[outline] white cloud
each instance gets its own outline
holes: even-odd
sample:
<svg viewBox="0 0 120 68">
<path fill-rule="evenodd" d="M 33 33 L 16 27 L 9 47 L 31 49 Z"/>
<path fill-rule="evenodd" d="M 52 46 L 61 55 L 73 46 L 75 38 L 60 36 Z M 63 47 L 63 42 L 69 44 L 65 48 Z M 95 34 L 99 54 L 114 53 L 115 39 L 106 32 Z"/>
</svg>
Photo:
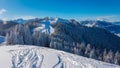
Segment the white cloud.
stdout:
<svg viewBox="0 0 120 68">
<path fill-rule="evenodd" d="M 120 21 L 120 16 L 114 15 L 110 15 L 112 16 L 100 16 L 95 18 L 98 20 L 102 20 L 111 22 L 115 22 Z"/>
<path fill-rule="evenodd" d="M 19 16 L 17 17 L 13 17 L 13 19 L 17 19 L 21 18 L 26 20 L 31 19 L 37 18 L 33 16 Z"/>
<path fill-rule="evenodd" d="M 0 9 L 0 15 L 1 15 L 7 11 L 6 9 Z"/>
</svg>

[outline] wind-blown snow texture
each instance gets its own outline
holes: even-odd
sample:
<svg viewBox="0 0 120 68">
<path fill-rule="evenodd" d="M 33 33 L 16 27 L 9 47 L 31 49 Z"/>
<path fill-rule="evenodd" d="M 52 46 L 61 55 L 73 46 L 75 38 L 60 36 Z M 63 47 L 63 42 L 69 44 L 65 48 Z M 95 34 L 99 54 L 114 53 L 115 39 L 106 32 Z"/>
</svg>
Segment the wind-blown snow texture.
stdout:
<svg viewBox="0 0 120 68">
<path fill-rule="evenodd" d="M 86 58 L 79 56 L 68 53 L 65 53 L 65 52 L 52 49 L 50 49 L 42 47 L 30 46 L 18 45 L 16 46 L 0 46 L 0 68 L 120 68 L 120 67 L 116 65 L 103 62 L 91 59 Z"/>
</svg>

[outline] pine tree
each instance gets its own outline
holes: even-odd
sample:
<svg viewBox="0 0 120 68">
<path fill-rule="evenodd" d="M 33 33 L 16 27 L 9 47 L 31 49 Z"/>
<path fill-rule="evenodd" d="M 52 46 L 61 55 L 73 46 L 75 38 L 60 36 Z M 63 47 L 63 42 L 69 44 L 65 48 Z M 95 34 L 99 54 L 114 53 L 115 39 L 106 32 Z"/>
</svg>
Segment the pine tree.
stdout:
<svg viewBox="0 0 120 68">
<path fill-rule="evenodd" d="M 32 39 L 32 35 L 30 29 L 26 24 L 23 29 L 24 33 L 23 34 L 24 40 L 24 44 L 31 45 L 33 44 Z"/>
<path fill-rule="evenodd" d="M 114 64 L 120 65 L 120 53 L 118 51 L 115 53 L 114 60 Z"/>
<path fill-rule="evenodd" d="M 7 33 L 5 38 L 6 44 L 7 45 L 11 44 L 12 43 L 12 39 L 10 39 L 14 37 L 10 37 L 10 33 L 12 32 L 8 33 Z"/>
<path fill-rule="evenodd" d="M 95 48 L 93 48 L 90 52 L 90 53 L 89 57 L 95 59 L 96 59 Z"/>
<path fill-rule="evenodd" d="M 107 53 L 106 49 L 104 49 L 103 56 L 103 61 L 105 61 L 106 63 L 107 59 L 106 56 L 107 58 Z"/>
<path fill-rule="evenodd" d="M 90 44 L 87 44 L 85 52 L 85 56 L 88 57 L 89 57 L 91 49 Z"/>
<path fill-rule="evenodd" d="M 106 58 L 106 62 L 113 63 L 113 52 L 110 50 L 107 55 Z"/>
<path fill-rule="evenodd" d="M 42 46 L 49 47 L 49 43 L 50 43 L 49 39 L 49 35 L 45 34 L 46 33 L 42 33 L 39 31 L 34 31 L 32 36 L 33 38 L 33 45 Z"/>
<path fill-rule="evenodd" d="M 25 26 L 21 24 L 17 25 L 10 31 L 11 32 L 7 34 L 6 37 L 6 43 L 9 44 L 23 44 L 32 45 L 32 40 L 31 36 L 32 38 L 29 27 L 27 26 Z"/>
<path fill-rule="evenodd" d="M 54 44 L 54 42 L 51 38 L 50 45 L 49 44 L 50 48 L 53 48 Z"/>
</svg>

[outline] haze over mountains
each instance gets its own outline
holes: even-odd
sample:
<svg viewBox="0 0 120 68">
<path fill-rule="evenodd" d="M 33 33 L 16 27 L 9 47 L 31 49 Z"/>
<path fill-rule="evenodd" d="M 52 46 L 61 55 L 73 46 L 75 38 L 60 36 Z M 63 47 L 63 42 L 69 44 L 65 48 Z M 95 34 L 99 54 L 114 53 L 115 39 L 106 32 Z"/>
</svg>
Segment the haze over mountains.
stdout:
<svg viewBox="0 0 120 68">
<path fill-rule="evenodd" d="M 120 65 L 120 37 L 118 36 L 120 33 L 120 25 L 104 21 L 81 21 L 79 22 L 73 19 L 67 20 L 68 19 L 56 18 L 50 18 L 46 17 L 44 18 L 38 18 L 26 20 L 22 19 L 13 20 L 9 21 L 0 21 L 0 35 L 6 37 L 4 44 L 9 45 L 21 44 L 22 45 L 31 45 L 47 47 L 65 51 L 79 55 L 86 57 L 87 57 L 102 61 L 112 63 L 119 65 Z"/>
</svg>

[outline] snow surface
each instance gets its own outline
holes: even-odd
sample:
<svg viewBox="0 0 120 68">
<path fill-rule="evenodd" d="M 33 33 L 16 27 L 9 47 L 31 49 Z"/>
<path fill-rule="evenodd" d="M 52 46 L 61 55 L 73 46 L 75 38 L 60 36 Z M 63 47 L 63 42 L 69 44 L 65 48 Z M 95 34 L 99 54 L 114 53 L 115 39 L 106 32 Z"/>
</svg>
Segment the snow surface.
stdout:
<svg viewBox="0 0 120 68">
<path fill-rule="evenodd" d="M 51 26 L 50 27 L 50 34 L 54 33 L 55 29 Z"/>
<path fill-rule="evenodd" d="M 92 23 L 92 24 L 89 23 L 84 26 L 91 27 L 95 26 L 96 23 Z"/>
<path fill-rule="evenodd" d="M 25 45 L 18 45 L 14 46 L 0 46 L 0 68 L 120 68 L 120 66 L 119 66 L 112 64 L 107 63 L 95 60 L 83 57 L 68 53 L 61 51 L 56 50 L 42 47 L 31 46 Z"/>
<path fill-rule="evenodd" d="M 38 31 L 42 33 L 46 33 L 45 34 L 49 33 L 48 29 L 45 28 L 45 24 L 41 24 L 41 26 L 34 29 L 34 31 Z"/>
<path fill-rule="evenodd" d="M 114 35 L 117 35 L 119 37 L 120 37 L 120 33 L 116 34 Z"/>
</svg>

